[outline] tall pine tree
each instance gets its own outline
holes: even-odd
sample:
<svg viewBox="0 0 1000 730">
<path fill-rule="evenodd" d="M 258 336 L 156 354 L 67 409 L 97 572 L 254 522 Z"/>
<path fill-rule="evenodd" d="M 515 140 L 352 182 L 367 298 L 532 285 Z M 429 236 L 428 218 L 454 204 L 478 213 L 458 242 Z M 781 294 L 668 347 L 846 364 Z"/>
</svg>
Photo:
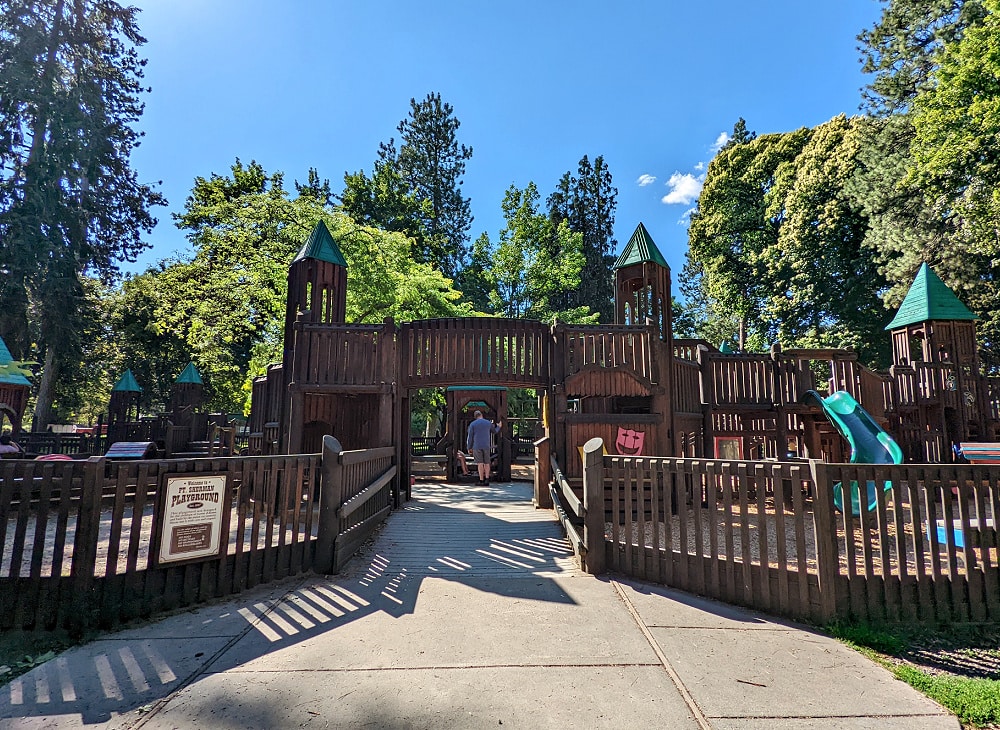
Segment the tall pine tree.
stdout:
<svg viewBox="0 0 1000 730">
<path fill-rule="evenodd" d="M 438 265 L 444 274 L 454 279 L 461 268 L 468 254 L 468 234 L 472 221 L 470 199 L 463 196 L 462 187 L 466 161 L 472 157 L 473 149 L 457 142 L 457 134 L 460 124 L 451 105 L 442 101 L 440 93 L 431 93 L 421 102 L 411 99 L 410 115 L 398 125 L 400 144 L 398 163 L 400 174 L 417 201 L 428 201 L 419 214 L 424 236 L 421 250 L 417 252 L 419 261 Z"/>
<path fill-rule="evenodd" d="M 614 318 L 613 254 L 617 245 L 613 231 L 617 194 L 617 189 L 613 186 L 611 174 L 602 156 L 598 156 L 592 164 L 585 154 L 578 164 L 577 176 L 572 176 L 570 172 L 565 173 L 548 199 L 549 217 L 553 224 L 552 230 L 557 230 L 560 223 L 565 221 L 571 231 L 582 234 L 582 249 L 585 259 L 579 288 L 563 295 L 558 303 L 559 309 L 573 309 L 584 306 L 598 314 L 601 322 L 611 322 Z"/>
<path fill-rule="evenodd" d="M 141 134 L 133 128 L 144 108 L 140 98 L 144 63 L 135 49 L 144 42 L 136 24 L 136 8 L 122 6 L 112 0 L 39 0 L 29 3 L 0 0 L 0 257 L 7 272 L 0 290 L 0 333 L 18 356 L 24 356 L 31 342 L 38 343 L 39 351 L 31 354 L 45 362 L 35 409 L 35 425 L 47 423 L 60 363 L 76 351 L 80 334 L 79 318 L 86 297 L 80 278 L 89 272 L 109 280 L 117 274 L 117 262 L 133 258 L 145 246 L 140 237 L 156 223 L 148 209 L 164 200 L 149 186 L 140 183 L 128 159 Z"/>
</svg>

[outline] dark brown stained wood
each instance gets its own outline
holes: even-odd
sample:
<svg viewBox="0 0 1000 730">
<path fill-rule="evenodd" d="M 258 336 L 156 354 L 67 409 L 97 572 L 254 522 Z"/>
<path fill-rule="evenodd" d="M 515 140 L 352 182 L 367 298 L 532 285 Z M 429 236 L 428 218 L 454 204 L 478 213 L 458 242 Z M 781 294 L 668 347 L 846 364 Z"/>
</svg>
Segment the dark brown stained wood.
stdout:
<svg viewBox="0 0 1000 730">
<path fill-rule="evenodd" d="M 723 512 L 725 531 L 726 584 L 725 589 L 725 596 L 731 600 L 735 600 L 737 595 L 736 578 L 736 566 L 737 562 L 735 554 L 733 499 L 734 492 L 738 492 L 739 484 L 737 475 L 731 472 L 723 474 Z"/>
<path fill-rule="evenodd" d="M 757 524 L 759 563 L 761 567 L 761 573 L 764 578 L 761 582 L 761 599 L 763 607 L 770 609 L 774 608 L 771 595 L 770 582 L 767 576 L 770 559 L 770 547 L 768 541 L 768 513 L 766 503 L 766 482 L 761 465 L 755 465 L 755 475 L 757 506 Z"/>
</svg>

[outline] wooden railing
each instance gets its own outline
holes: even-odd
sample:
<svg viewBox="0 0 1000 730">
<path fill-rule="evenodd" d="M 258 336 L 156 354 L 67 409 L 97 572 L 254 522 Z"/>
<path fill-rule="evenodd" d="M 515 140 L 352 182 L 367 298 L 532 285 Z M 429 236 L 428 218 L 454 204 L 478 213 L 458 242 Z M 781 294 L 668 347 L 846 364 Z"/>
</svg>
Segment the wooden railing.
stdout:
<svg viewBox="0 0 1000 730">
<path fill-rule="evenodd" d="M 674 367 L 672 384 L 673 408 L 676 413 L 701 413 L 700 366 L 695 362 L 677 359 L 674 363 Z"/>
<path fill-rule="evenodd" d="M 602 479 L 610 506 L 605 527 L 607 568 L 739 604 L 820 623 L 840 618 L 895 622 L 975 622 L 1000 620 L 1000 558 L 996 527 L 1000 497 L 1000 467 L 924 465 L 875 466 L 826 464 L 819 462 L 754 462 L 605 456 L 584 478 Z M 851 505 L 851 492 L 859 492 L 863 508 Z"/>
<path fill-rule="evenodd" d="M 299 323 L 294 324 L 295 339 L 295 357 L 292 367 L 292 386 L 377 386 L 394 381 L 396 363 L 395 346 L 395 327 L 390 320 L 382 325 L 342 325 Z"/>
<path fill-rule="evenodd" d="M 39 455 L 57 454 L 78 455 L 102 455 L 108 446 L 106 436 L 95 434 L 62 434 L 43 432 L 24 432 L 17 436 L 16 441 L 26 454 Z"/>
<path fill-rule="evenodd" d="M 698 339 L 673 339 L 674 357 L 680 359 L 692 362 L 698 361 L 698 354 L 700 350 L 708 352 L 718 352 L 717 348 L 706 340 Z"/>
<path fill-rule="evenodd" d="M 350 451 L 343 451 L 339 441 L 331 436 L 324 436 L 322 457 L 323 467 L 323 498 L 325 507 L 321 512 L 317 548 L 316 571 L 325 573 L 338 572 L 389 513 L 393 505 L 393 491 L 397 469 L 395 462 L 395 447 L 389 447 Z"/>
<path fill-rule="evenodd" d="M 481 317 L 425 320 L 402 324 L 398 337 L 402 360 L 401 378 L 404 387 L 427 387 L 466 382 L 531 387 L 548 386 L 550 382 L 549 353 L 551 345 L 549 328 L 542 323 L 533 321 Z"/>
<path fill-rule="evenodd" d="M 711 353 L 703 356 L 703 370 L 702 377 L 707 380 L 706 389 L 711 395 L 710 403 L 715 407 L 754 406 L 771 407 L 776 401 L 776 392 L 773 374 L 774 362 L 770 355 L 726 355 L 718 353 Z"/>
<path fill-rule="evenodd" d="M 656 335 L 653 327 L 620 325 L 581 326 L 575 325 L 557 325 L 555 329 L 555 354 L 562 359 L 562 374 L 567 380 L 575 374 L 591 368 L 613 370 L 617 372 L 630 372 L 642 379 L 654 384 L 658 383 L 658 376 L 654 369 L 656 364 L 652 348 Z"/>
</svg>

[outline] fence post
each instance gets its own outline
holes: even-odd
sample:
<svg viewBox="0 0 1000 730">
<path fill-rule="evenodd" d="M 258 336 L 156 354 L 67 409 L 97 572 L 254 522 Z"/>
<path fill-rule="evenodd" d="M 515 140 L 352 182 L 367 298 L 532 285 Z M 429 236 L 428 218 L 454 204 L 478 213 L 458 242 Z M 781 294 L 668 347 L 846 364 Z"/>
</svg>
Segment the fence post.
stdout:
<svg viewBox="0 0 1000 730">
<path fill-rule="evenodd" d="M 534 504 L 537 509 L 552 509 L 553 505 L 548 485 L 552 482 L 551 463 L 551 439 L 547 436 L 534 442 Z"/>
<path fill-rule="evenodd" d="M 817 459 L 810 459 L 810 470 L 814 487 L 813 503 L 814 507 L 814 538 L 817 554 L 817 564 L 819 584 L 819 606 L 817 619 L 822 622 L 828 622 L 837 617 L 837 602 L 836 587 L 840 569 L 839 562 L 836 519 L 833 502 L 832 487 L 829 477 L 829 470 L 824 462 Z"/>
<path fill-rule="evenodd" d="M 73 552 L 71 570 L 73 592 L 70 630 L 73 635 L 79 636 L 93 624 L 93 614 L 102 604 L 100 596 L 95 596 L 94 583 L 96 568 L 101 516 L 101 502 L 105 472 L 105 457 L 89 457 L 85 462 L 80 504 L 75 534 L 73 540 Z"/>
<path fill-rule="evenodd" d="M 343 467 L 339 459 L 344 448 L 336 438 L 327 434 L 323 438 L 321 458 L 320 509 L 314 570 L 322 574 L 332 574 L 335 563 L 335 545 L 339 530 L 339 520 L 337 512 L 343 500 Z"/>
<path fill-rule="evenodd" d="M 604 443 L 600 437 L 594 437 L 586 442 L 583 448 L 584 543 L 586 548 L 585 571 L 594 575 L 602 574 L 605 570 L 606 557 L 605 542 L 605 500 L 604 477 Z"/>
</svg>

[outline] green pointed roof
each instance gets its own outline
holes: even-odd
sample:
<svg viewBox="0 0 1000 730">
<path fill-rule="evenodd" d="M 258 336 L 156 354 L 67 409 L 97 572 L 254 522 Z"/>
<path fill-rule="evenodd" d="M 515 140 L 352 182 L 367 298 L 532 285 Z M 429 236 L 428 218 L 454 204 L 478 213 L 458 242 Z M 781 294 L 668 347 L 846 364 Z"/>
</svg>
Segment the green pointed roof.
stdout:
<svg viewBox="0 0 1000 730">
<path fill-rule="evenodd" d="M 141 393 L 142 391 L 130 369 L 127 369 L 120 378 L 112 390 L 114 392 L 134 392 Z"/>
<path fill-rule="evenodd" d="M 347 263 L 343 255 L 324 222 L 318 221 L 309 238 L 292 262 L 308 258 L 327 262 L 346 267 Z"/>
<path fill-rule="evenodd" d="M 196 367 L 193 362 L 189 362 L 175 381 L 175 384 L 195 384 L 204 385 L 203 381 Z"/>
<path fill-rule="evenodd" d="M 719 352 L 723 354 L 735 354 L 734 350 L 728 341 L 723 341 L 719 347 Z"/>
<path fill-rule="evenodd" d="M 25 376 L 19 373 L 14 373 L 6 374 L 0 370 L 0 383 L 11 385 L 21 385 L 30 387 L 31 383 Z M 0 338 L 0 366 L 8 365 L 14 361 L 10 352 L 2 338 Z"/>
<path fill-rule="evenodd" d="M 629 265 L 644 262 L 652 262 L 670 269 L 668 264 L 652 239 L 644 225 L 640 222 L 628 243 L 614 265 L 613 269 L 619 269 Z"/>
<path fill-rule="evenodd" d="M 892 330 L 927 321 L 958 321 L 979 319 L 977 315 L 970 311 L 930 268 L 927 263 L 923 263 L 919 269 L 913 282 L 894 318 L 884 329 Z"/>
</svg>

